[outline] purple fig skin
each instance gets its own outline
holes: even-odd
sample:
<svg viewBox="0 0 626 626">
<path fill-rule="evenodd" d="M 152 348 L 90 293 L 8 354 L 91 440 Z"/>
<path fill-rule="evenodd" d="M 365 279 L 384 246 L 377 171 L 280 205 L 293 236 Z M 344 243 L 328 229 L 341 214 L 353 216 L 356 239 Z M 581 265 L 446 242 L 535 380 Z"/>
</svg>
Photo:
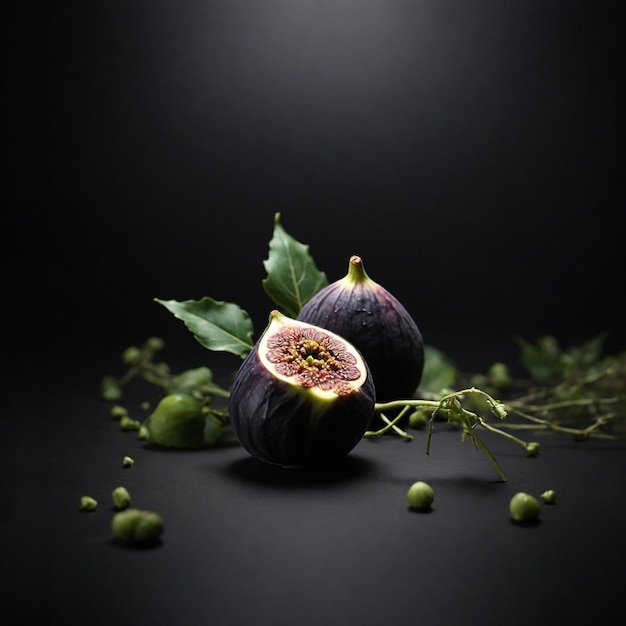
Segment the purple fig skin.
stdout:
<svg viewBox="0 0 626 626">
<path fill-rule="evenodd" d="M 308 389 L 277 374 L 260 357 L 259 351 L 267 344 L 262 343 L 266 333 L 275 331 L 271 322 L 264 334 L 257 342 L 238 370 L 230 392 L 229 405 L 230 422 L 237 437 L 246 451 L 259 460 L 289 468 L 299 468 L 329 465 L 343 458 L 356 446 L 371 423 L 374 409 L 375 391 L 371 374 L 362 358 L 359 364 L 365 375 L 361 386 L 344 394 L 335 395 L 327 392 L 327 397 L 320 397 L 315 389 Z M 287 325 L 296 322 L 274 311 L 271 316 L 279 316 L 282 323 Z M 327 335 L 333 335 L 322 329 L 317 329 Z M 299 326 L 311 326 L 300 322 Z"/>
<path fill-rule="evenodd" d="M 402 304 L 386 289 L 374 281 L 366 274 L 361 258 L 355 255 L 350 258 L 348 275 L 322 289 L 305 304 L 297 317 L 299 320 L 325 328 L 338 334 L 354 345 L 361 353 L 369 366 L 375 383 L 378 403 L 413 397 L 421 380 L 424 366 L 424 355 L 423 338 L 414 320 Z"/>
</svg>

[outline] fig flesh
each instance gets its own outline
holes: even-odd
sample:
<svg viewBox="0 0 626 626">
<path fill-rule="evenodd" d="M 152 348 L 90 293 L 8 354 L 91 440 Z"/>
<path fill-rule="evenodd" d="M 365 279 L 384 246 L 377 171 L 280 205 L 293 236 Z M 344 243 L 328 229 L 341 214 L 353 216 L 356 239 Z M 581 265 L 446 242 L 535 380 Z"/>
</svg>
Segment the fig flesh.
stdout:
<svg viewBox="0 0 626 626">
<path fill-rule="evenodd" d="M 327 330 L 290 318 L 273 310 L 268 326 L 240 367 L 234 379 L 229 398 L 229 414 L 233 429 L 243 447 L 254 457 L 265 462 L 293 468 L 330 464 L 345 457 L 359 442 L 372 420 L 375 398 L 374 384 L 369 368 L 356 348 L 344 339 Z"/>
<path fill-rule="evenodd" d="M 367 275 L 361 258 L 354 254 L 350 259 L 347 275 L 322 289 L 311 298 L 302 308 L 296 319 L 325 328 L 343 337 L 360 351 L 369 367 L 376 387 L 377 401 L 382 402 L 411 397 L 418 388 L 424 368 L 424 350 L 422 336 L 414 320 L 403 305 L 387 290 Z"/>
</svg>

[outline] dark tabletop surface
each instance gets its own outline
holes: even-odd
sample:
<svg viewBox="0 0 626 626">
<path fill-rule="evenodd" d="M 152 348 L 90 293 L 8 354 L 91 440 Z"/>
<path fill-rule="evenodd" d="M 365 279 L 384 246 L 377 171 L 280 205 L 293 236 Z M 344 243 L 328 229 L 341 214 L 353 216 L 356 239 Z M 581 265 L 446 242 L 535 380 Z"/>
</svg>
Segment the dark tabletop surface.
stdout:
<svg viewBox="0 0 626 626">
<path fill-rule="evenodd" d="M 622 442 L 575 442 L 568 437 L 539 437 L 542 452 L 534 459 L 506 440 L 484 436 L 509 478 L 502 482 L 484 455 L 443 423 L 436 425 L 429 458 L 425 457 L 425 433 L 417 430 L 411 443 L 389 435 L 374 441 L 362 441 L 336 470 L 290 471 L 259 462 L 248 455 L 228 433 L 221 447 L 199 451 L 161 450 L 137 439 L 136 433 L 122 431 L 98 395 L 99 363 L 57 361 L 53 385 L 44 385 L 37 397 L 27 396 L 32 369 L 15 367 L 9 400 L 3 401 L 2 475 L 3 497 L 0 512 L 3 542 L 2 608 L 10 623 L 118 624 L 353 624 L 374 625 L 422 622 L 456 625 L 466 620 L 488 624 L 600 622 L 621 612 L 624 577 L 626 506 L 626 445 Z M 142 549 L 123 548 L 113 539 L 111 490 L 126 486 L 135 506 L 160 512 L 166 527 L 158 545 Z M 538 524 L 519 526 L 510 520 L 507 502 L 517 490 L 539 495 L 548 488 L 557 491 L 556 504 L 543 504 Z M 431 512 L 411 512 L 404 495 L 415 480 L 426 480 L 436 492 Z M 79 511 L 80 496 L 91 495 L 99 501 L 98 509 L 88 513 Z M 134 390 L 126 398 L 131 414 L 140 415 L 138 400 L 149 392 Z M 126 454 L 136 461 L 129 469 L 121 466 Z"/>
</svg>

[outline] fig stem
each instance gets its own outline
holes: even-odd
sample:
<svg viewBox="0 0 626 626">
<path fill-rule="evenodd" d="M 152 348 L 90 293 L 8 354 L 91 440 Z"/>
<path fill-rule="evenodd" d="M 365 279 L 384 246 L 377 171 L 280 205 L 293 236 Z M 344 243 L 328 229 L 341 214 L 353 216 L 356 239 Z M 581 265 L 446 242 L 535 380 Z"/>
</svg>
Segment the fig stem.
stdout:
<svg viewBox="0 0 626 626">
<path fill-rule="evenodd" d="M 347 281 L 354 284 L 358 284 L 366 281 L 371 280 L 365 270 L 362 259 L 357 255 L 352 255 L 349 261 L 349 264 L 347 276 L 345 277 Z"/>
</svg>

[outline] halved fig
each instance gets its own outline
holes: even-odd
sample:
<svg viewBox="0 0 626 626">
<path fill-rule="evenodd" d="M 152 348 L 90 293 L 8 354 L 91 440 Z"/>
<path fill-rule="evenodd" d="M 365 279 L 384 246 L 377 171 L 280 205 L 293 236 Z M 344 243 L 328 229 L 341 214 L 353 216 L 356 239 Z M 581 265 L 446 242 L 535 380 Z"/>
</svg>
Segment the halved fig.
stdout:
<svg viewBox="0 0 626 626">
<path fill-rule="evenodd" d="M 359 442 L 372 420 L 375 400 L 374 384 L 368 366 L 357 349 L 343 338 L 332 332 L 288 317 L 277 311 L 272 311 L 269 324 L 237 372 L 230 392 L 229 413 L 232 427 L 243 447 L 254 457 L 266 462 L 294 468 L 332 463 L 346 456 Z"/>
</svg>

